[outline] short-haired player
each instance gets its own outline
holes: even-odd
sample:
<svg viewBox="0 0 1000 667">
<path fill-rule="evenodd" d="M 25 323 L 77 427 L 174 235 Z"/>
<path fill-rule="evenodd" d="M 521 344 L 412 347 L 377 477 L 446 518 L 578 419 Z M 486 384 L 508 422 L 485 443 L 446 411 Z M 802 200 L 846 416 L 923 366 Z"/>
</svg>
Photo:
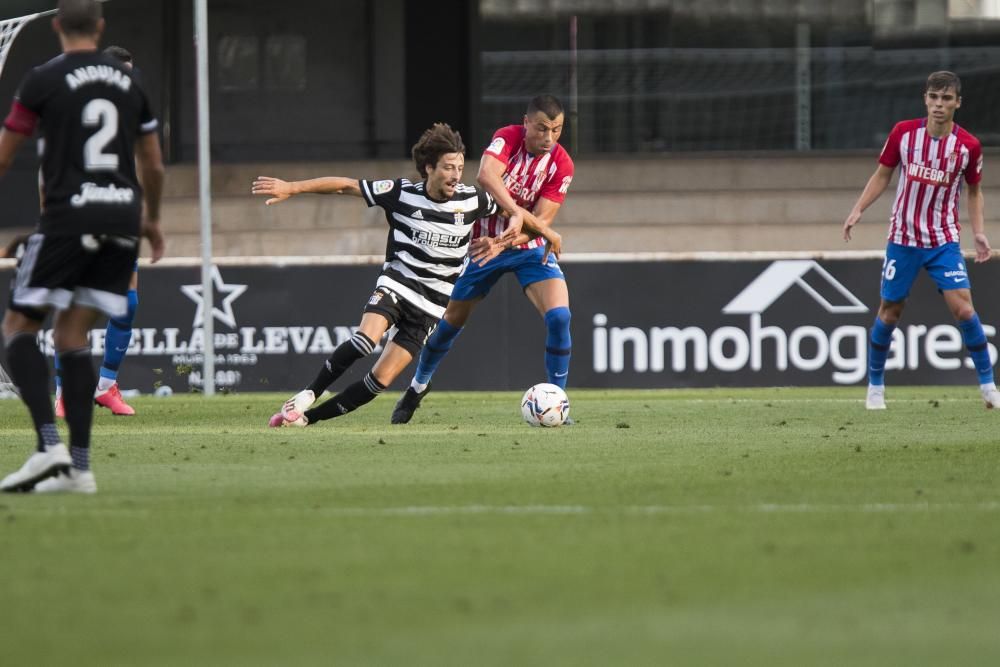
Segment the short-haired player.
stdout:
<svg viewBox="0 0 1000 667">
<path fill-rule="evenodd" d="M 984 198 L 981 186 L 983 163 L 980 141 L 953 120 L 962 103 L 961 82 L 957 75 L 943 70 L 929 75 L 923 96 L 927 117 L 896 123 L 882 150 L 877 167 L 843 225 L 843 238 L 849 242 L 852 229 L 860 220 L 863 212 L 887 189 L 897 165 L 900 169 L 881 280 L 881 304 L 870 332 L 869 349 L 869 383 L 865 406 L 872 410 L 885 409 L 885 365 L 895 329 L 916 276 L 923 269 L 934 280 L 960 330 L 976 370 L 981 395 L 988 409 L 1000 407 L 1000 393 L 996 388 L 986 335 L 973 305 L 967 265 L 959 245 L 959 200 L 964 181 L 968 189 L 969 217 L 974 235 L 976 263 L 988 261 L 993 253 L 985 233 Z"/>
<path fill-rule="evenodd" d="M 164 169 L 154 119 L 146 95 L 121 62 L 97 50 L 105 23 L 97 0 L 60 0 L 53 24 L 64 53 L 26 74 L 0 133 L 0 175 L 7 170 L 18 147 L 38 130 L 46 145 L 42 160 L 45 205 L 36 234 L 31 234 L 16 273 L 2 327 L 8 355 L 8 369 L 30 413 L 37 433 L 37 449 L 20 469 L 0 480 L 0 491 L 17 491 L 95 493 L 98 487 L 90 467 L 90 437 L 96 379 L 87 335 L 100 313 L 117 318 L 127 313 L 127 292 L 142 235 L 151 242 L 154 262 L 162 256 L 164 243 L 158 222 Z M 49 395 L 49 367 L 36 341 L 43 322 L 51 310 L 56 311 L 53 326 L 55 347 L 63 372 L 63 394 L 71 447 L 61 441 Z M 136 153 L 141 158 L 143 187 L 136 173 Z"/>
<path fill-rule="evenodd" d="M 500 210 L 494 198 L 482 188 L 462 184 L 465 147 L 459 134 L 441 122 L 426 131 L 412 149 L 414 163 L 423 180 L 415 183 L 405 178 L 373 181 L 342 177 L 327 177 L 295 182 L 260 176 L 253 182 L 252 194 L 270 196 L 266 204 L 275 204 L 302 193 L 341 194 L 361 197 L 368 206 L 382 207 L 390 228 L 385 261 L 374 291 L 365 306 L 356 334 L 336 348 L 308 387 L 290 398 L 269 421 L 269 426 L 305 426 L 352 412 L 376 398 L 417 355 L 441 316 L 468 251 L 473 224 L 480 217 L 492 215 Z M 389 340 L 369 374 L 326 401 L 312 408 L 316 399 L 354 363 L 371 354 L 388 330 Z M 518 217 L 522 213 L 514 208 L 509 212 Z"/>
<path fill-rule="evenodd" d="M 391 418 L 392 423 L 408 423 L 429 389 L 434 373 L 478 304 L 505 273 L 514 273 L 526 296 L 542 317 L 547 331 L 544 358 L 548 381 L 565 389 L 568 377 L 571 348 L 569 296 L 565 277 L 557 262 L 558 252 L 549 254 L 547 234 L 554 234 L 550 227 L 564 200 L 574 174 L 573 160 L 558 142 L 564 125 L 564 113 L 560 101 L 551 95 L 541 95 L 530 100 L 521 125 L 512 125 L 498 129 L 483 154 L 477 181 L 505 208 L 519 206 L 531 212 L 544 226 L 545 234 L 533 236 L 519 232 L 502 217 L 494 216 L 477 224 L 470 261 L 458 281 L 442 318 L 421 354 L 414 378 L 396 405 Z"/>
</svg>

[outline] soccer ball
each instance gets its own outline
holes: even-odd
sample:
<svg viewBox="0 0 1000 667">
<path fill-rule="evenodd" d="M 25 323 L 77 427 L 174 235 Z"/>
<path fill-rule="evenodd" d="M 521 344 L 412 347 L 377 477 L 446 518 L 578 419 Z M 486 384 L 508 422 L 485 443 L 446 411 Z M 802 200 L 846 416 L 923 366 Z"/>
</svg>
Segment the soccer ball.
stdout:
<svg viewBox="0 0 1000 667">
<path fill-rule="evenodd" d="M 522 397 L 521 410 L 523 418 L 530 426 L 555 427 L 562 425 L 566 420 L 569 414 L 570 405 L 566 394 L 560 387 L 549 383 L 540 383 L 529 388 Z"/>
</svg>

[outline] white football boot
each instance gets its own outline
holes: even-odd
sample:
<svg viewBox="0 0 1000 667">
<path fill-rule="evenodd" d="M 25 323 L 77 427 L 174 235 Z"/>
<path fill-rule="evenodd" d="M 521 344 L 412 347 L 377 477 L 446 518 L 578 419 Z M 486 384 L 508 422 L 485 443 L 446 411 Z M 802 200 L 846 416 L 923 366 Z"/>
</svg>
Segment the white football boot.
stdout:
<svg viewBox="0 0 1000 667">
<path fill-rule="evenodd" d="M 63 472 L 38 483 L 34 488 L 34 493 L 72 493 L 93 494 L 97 492 L 97 486 L 93 472 L 89 470 L 85 471 L 70 468 L 69 472 Z"/>
<path fill-rule="evenodd" d="M 869 385 L 868 387 L 865 405 L 866 409 L 871 410 L 886 410 L 885 393 L 885 389 L 884 385 Z"/>
<path fill-rule="evenodd" d="M 307 389 L 300 392 L 293 396 L 285 402 L 280 411 L 271 417 L 268 425 L 272 427 L 291 426 L 305 427 L 308 423 L 303 413 L 316 401 L 315 396 L 313 391 Z"/>
<path fill-rule="evenodd" d="M 1000 391 L 997 390 L 996 386 L 991 384 L 991 385 L 980 385 L 981 394 L 987 409 L 1000 408 Z"/>
<path fill-rule="evenodd" d="M 65 444 L 59 443 L 52 446 L 46 447 L 44 451 L 33 453 L 19 470 L 6 476 L 0 484 L 0 491 L 7 492 L 29 492 L 41 481 L 62 471 L 68 470 L 72 464 L 72 460 Z"/>
</svg>

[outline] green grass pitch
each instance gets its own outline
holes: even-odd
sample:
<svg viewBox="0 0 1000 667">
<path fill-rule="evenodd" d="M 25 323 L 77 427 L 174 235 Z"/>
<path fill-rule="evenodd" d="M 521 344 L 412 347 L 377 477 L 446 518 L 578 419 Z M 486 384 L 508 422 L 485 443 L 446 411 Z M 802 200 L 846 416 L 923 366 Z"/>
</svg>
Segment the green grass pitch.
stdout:
<svg viewBox="0 0 1000 667">
<path fill-rule="evenodd" d="M 267 430 L 267 419 L 285 395 L 136 398 L 139 416 L 129 419 L 96 413 L 93 462 L 101 492 L 95 497 L 0 495 L 0 665 L 1000 665 L 1000 415 L 985 410 L 974 387 L 890 389 L 888 412 L 868 414 L 861 403 L 864 388 L 673 391 L 572 391 L 574 427 L 535 430 L 521 423 L 515 393 L 432 393 L 410 426 L 387 425 L 396 392 L 343 419 L 304 429 Z M 19 466 L 34 442 L 26 411 L 17 401 L 0 401 L 0 471 Z"/>
</svg>

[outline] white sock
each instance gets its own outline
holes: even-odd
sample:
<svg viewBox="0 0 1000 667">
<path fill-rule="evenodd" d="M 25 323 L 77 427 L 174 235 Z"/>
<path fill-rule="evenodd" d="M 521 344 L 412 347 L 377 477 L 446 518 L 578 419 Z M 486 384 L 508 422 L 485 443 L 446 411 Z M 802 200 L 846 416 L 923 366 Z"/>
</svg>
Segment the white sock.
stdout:
<svg viewBox="0 0 1000 667">
<path fill-rule="evenodd" d="M 995 383 L 991 382 L 992 383 L 985 383 L 979 385 L 981 392 L 984 393 L 995 391 L 997 389 Z"/>
<path fill-rule="evenodd" d="M 111 379 L 101 376 L 98 383 L 97 389 L 97 393 L 102 393 L 106 391 L 116 383 L 116 379 Z"/>
<path fill-rule="evenodd" d="M 426 389 L 428 385 L 423 383 L 418 383 L 415 378 L 413 381 L 411 381 L 410 387 L 414 389 L 418 393 L 423 393 Z"/>
</svg>

